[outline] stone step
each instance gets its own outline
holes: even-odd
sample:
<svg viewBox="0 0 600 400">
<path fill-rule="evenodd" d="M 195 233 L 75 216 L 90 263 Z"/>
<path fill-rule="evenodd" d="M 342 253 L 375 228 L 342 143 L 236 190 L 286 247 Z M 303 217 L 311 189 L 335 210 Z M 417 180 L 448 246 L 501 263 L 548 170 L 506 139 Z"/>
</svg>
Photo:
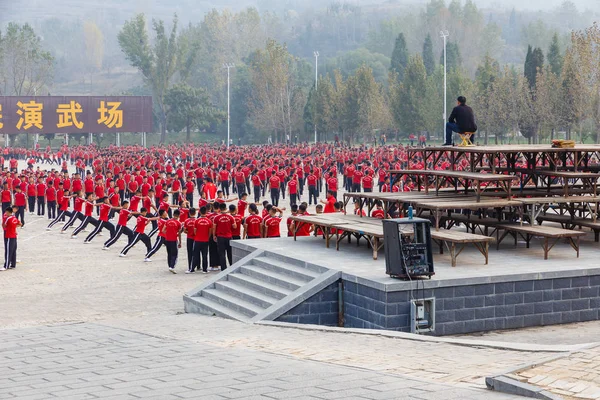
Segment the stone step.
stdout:
<svg viewBox="0 0 600 400">
<path fill-rule="evenodd" d="M 307 283 L 306 281 L 299 279 L 270 270 L 264 268 L 256 265 L 246 265 L 239 268 L 239 272 L 243 274 L 265 282 L 285 288 L 289 290 L 294 291 Z"/>
<path fill-rule="evenodd" d="M 191 297 L 195 301 L 194 306 L 199 308 L 203 311 L 202 313 L 206 315 L 215 315 L 219 317 L 233 319 L 241 321 L 249 321 L 250 318 L 248 316 L 238 312 L 221 304 L 206 297 Z"/>
<path fill-rule="evenodd" d="M 321 274 L 311 270 L 271 258 L 263 257 L 257 257 L 252 260 L 253 265 L 259 266 L 263 268 L 296 278 L 305 282 L 309 282 Z"/>
<path fill-rule="evenodd" d="M 215 289 L 207 289 L 202 291 L 202 296 L 214 301 L 225 307 L 250 317 L 254 316 L 263 310 L 262 308 L 256 305 L 229 294 L 221 290 Z"/>
<path fill-rule="evenodd" d="M 265 294 L 237 283 L 229 281 L 219 281 L 215 283 L 215 288 L 240 299 L 256 305 L 264 310 L 274 304 L 279 299 L 265 295 Z"/>
<path fill-rule="evenodd" d="M 265 294 L 278 300 L 280 300 L 287 296 L 292 292 L 290 289 L 279 286 L 241 273 L 233 273 L 228 276 L 228 280 L 249 288 L 255 290 L 263 292 Z"/>
</svg>

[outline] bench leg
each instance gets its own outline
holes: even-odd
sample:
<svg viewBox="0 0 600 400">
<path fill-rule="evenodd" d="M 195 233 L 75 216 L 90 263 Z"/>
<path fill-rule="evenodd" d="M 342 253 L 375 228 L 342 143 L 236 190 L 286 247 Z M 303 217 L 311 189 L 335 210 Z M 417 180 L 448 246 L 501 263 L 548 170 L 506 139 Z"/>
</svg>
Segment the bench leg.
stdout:
<svg viewBox="0 0 600 400">
<path fill-rule="evenodd" d="M 545 238 L 544 241 L 544 259 L 547 260 L 548 258 L 548 251 L 549 253 L 548 244 L 548 238 Z"/>
<path fill-rule="evenodd" d="M 373 251 L 373 259 L 376 260 L 377 260 L 378 254 L 379 243 L 379 239 L 378 237 L 374 237 L 374 244 L 372 245 Z"/>
</svg>

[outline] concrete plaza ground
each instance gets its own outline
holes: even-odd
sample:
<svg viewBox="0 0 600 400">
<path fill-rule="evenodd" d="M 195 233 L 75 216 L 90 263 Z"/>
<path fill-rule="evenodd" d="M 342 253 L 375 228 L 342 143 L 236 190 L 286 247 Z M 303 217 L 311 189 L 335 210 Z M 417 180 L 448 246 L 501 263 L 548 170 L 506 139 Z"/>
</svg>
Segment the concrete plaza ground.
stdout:
<svg viewBox="0 0 600 400">
<path fill-rule="evenodd" d="M 302 329 L 281 325 L 249 325 L 219 318 L 183 314 L 182 294 L 206 280 L 210 275 L 184 275 L 184 254 L 176 276 L 167 272 L 165 251 L 160 251 L 151 263 L 143 263 L 143 246 L 134 247 L 127 258 L 118 258 L 118 252 L 125 243 L 123 238 L 109 251 L 100 250 L 106 236 L 96 238 L 91 245 L 83 245 L 83 236 L 75 240 L 59 233 L 60 225 L 46 232 L 47 219 L 27 214 L 27 225 L 19 234 L 19 263 L 16 269 L 0 274 L 0 399 L 177 399 L 278 398 L 335 399 L 513 399 L 518 397 L 491 392 L 485 389 L 484 378 L 560 356 L 574 366 L 579 365 L 581 344 L 599 341 L 600 322 L 462 337 L 455 342 L 447 338 L 419 340 L 406 335 L 363 334 L 341 329 Z M 591 388 L 590 384 L 580 394 Z"/>
</svg>

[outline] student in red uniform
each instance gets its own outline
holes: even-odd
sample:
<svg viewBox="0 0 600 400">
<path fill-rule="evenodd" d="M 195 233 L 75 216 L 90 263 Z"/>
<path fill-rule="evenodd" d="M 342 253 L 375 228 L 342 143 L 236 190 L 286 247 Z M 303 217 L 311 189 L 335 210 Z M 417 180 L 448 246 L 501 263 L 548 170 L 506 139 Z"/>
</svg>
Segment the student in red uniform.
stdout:
<svg viewBox="0 0 600 400">
<path fill-rule="evenodd" d="M 315 206 L 318 202 L 318 197 L 319 195 L 317 185 L 317 178 L 313 170 L 311 170 L 309 175 L 306 177 L 306 181 L 308 186 L 309 196 L 309 205 L 312 205 L 312 202 L 314 198 L 314 200 Z"/>
<path fill-rule="evenodd" d="M 382 204 L 380 200 L 376 200 L 375 204 L 376 208 L 371 214 L 371 217 L 381 219 L 385 219 L 385 212 L 383 209 Z"/>
<path fill-rule="evenodd" d="M 237 205 L 238 215 L 243 219 L 245 216 L 246 210 L 248 205 L 247 200 L 248 193 L 242 193 L 239 200 Z"/>
<path fill-rule="evenodd" d="M 258 207 L 254 204 L 250 204 L 249 209 L 250 215 L 244 219 L 243 223 L 244 225 L 244 230 L 243 239 L 258 239 L 262 237 L 262 226 L 263 218 L 259 214 Z"/>
<path fill-rule="evenodd" d="M 332 193 L 335 199 L 337 200 L 338 180 L 334 173 L 330 171 L 328 179 L 327 177 L 327 185 L 328 191 Z"/>
<path fill-rule="evenodd" d="M 195 232 L 196 212 L 196 208 L 190 208 L 188 212 L 188 217 L 183 223 L 183 229 L 186 234 L 186 245 L 187 253 L 188 269 L 186 273 L 194 273 L 193 258 L 193 251 L 195 240 Z"/>
<path fill-rule="evenodd" d="M 42 177 L 38 177 L 38 182 L 36 186 L 37 200 L 37 215 L 42 217 L 45 213 L 46 191 L 47 187 L 45 183 L 44 182 Z"/>
<path fill-rule="evenodd" d="M 274 175 L 269 178 L 269 183 L 271 198 L 271 203 L 276 207 L 278 206 L 280 195 L 280 178 L 275 175 Z"/>
<path fill-rule="evenodd" d="M 178 250 L 181 246 L 181 239 L 182 225 L 179 220 L 180 214 L 180 210 L 176 209 L 173 213 L 173 217 L 165 222 L 161 231 L 164 233 L 165 241 L 165 245 L 167 253 L 167 260 L 169 271 L 174 274 L 176 274 L 175 267 L 177 263 L 178 255 Z"/>
<path fill-rule="evenodd" d="M 95 206 L 99 207 L 99 221 L 98 225 L 95 230 L 90 233 L 84 242 L 86 244 L 91 243 L 95 236 L 99 234 L 104 228 L 108 229 L 111 235 L 114 235 L 115 229 L 114 225 L 109 222 L 109 214 L 112 207 L 109 203 L 109 197 L 103 197 L 100 202 Z"/>
<path fill-rule="evenodd" d="M 17 227 L 21 226 L 21 222 L 13 215 L 14 211 L 13 207 L 10 207 L 5 210 L 5 218 L 3 218 L 4 239 L 5 243 L 5 259 L 4 264 L 0 271 L 16 268 L 17 252 Z"/>
<path fill-rule="evenodd" d="M 128 242 L 131 242 L 134 235 L 132 230 L 128 226 L 127 228 L 127 223 L 130 217 L 137 214 L 129 210 L 129 201 L 125 200 L 120 208 L 119 215 L 116 229 L 109 239 L 104 243 L 103 250 L 107 250 L 111 246 L 118 240 L 123 233 L 127 235 L 128 239 Z M 119 209 L 114 207 L 112 209 Z"/>
<path fill-rule="evenodd" d="M 334 205 L 336 202 L 336 200 L 332 191 L 328 191 L 327 193 L 327 197 L 325 201 L 321 200 L 319 201 L 323 204 L 325 204 L 324 211 L 324 213 L 331 213 L 335 212 L 335 208 Z"/>
<path fill-rule="evenodd" d="M 299 200 L 298 191 L 298 185 L 297 176 L 294 174 L 288 183 L 288 190 L 290 201 L 290 205 L 296 205 L 298 200 Z"/>
<path fill-rule="evenodd" d="M 257 203 L 260 201 L 262 186 L 263 188 L 263 183 L 261 180 L 260 176 L 258 175 L 256 170 L 254 170 L 251 176 L 251 180 L 253 188 L 254 198 L 254 202 Z"/>
<path fill-rule="evenodd" d="M 269 210 L 269 217 L 264 219 L 263 223 L 264 227 L 264 237 L 269 238 L 276 238 L 280 237 L 280 224 L 283 214 L 283 210 L 273 206 Z"/>
<path fill-rule="evenodd" d="M 240 240 L 241 238 L 242 218 L 243 217 L 239 215 L 239 212 L 236 206 L 232 204 L 230 205 L 229 206 L 229 211 L 230 215 L 234 218 L 236 227 L 232 229 L 232 240 Z"/>
<path fill-rule="evenodd" d="M 147 249 L 146 253 L 150 252 L 152 248 L 151 244 L 151 240 L 145 233 L 145 229 L 149 222 L 159 219 L 159 217 L 147 218 L 147 208 L 140 208 L 140 214 L 137 218 L 136 224 L 135 233 L 132 240 L 124 247 L 119 256 L 122 257 L 126 257 L 128 251 L 136 245 L 140 240 L 145 244 Z"/>
<path fill-rule="evenodd" d="M 74 208 L 71 216 L 67 223 L 63 227 L 60 232 L 62 233 L 66 232 L 67 229 L 73 225 L 76 219 L 83 221 L 86 219 L 82 211 L 86 200 L 82 197 L 83 195 L 82 191 L 79 191 L 74 194 Z M 48 202 L 49 206 L 48 208 L 50 211 L 50 201 Z"/>
<path fill-rule="evenodd" d="M 47 230 L 51 230 L 54 225 L 60 221 L 65 219 L 65 215 L 71 217 L 72 213 L 68 211 L 70 199 L 71 197 L 68 190 L 65 190 L 60 201 L 59 212 L 56 218 L 47 226 Z"/>
<path fill-rule="evenodd" d="M 200 265 L 202 265 L 202 273 L 206 274 L 208 269 L 208 261 L 209 241 L 212 229 L 213 229 L 213 223 L 207 216 L 207 207 L 200 207 L 200 217 L 195 220 L 194 227 L 195 232 L 194 237 L 193 260 L 192 265 L 193 267 L 192 272 L 195 270 L 200 270 Z"/>
<path fill-rule="evenodd" d="M 86 199 L 84 203 L 84 219 L 80 225 L 75 229 L 71 236 L 71 239 L 75 239 L 80 232 L 85 230 L 85 229 L 90 222 L 94 227 L 98 227 L 99 221 L 92 216 L 94 207 L 96 205 L 95 201 L 96 199 L 92 192 Z"/>
<path fill-rule="evenodd" d="M 7 182 L 3 182 L 3 187 L 0 197 L 1 195 L 2 208 L 2 212 L 8 208 L 13 206 L 11 204 L 12 194 L 10 190 Z"/>
<path fill-rule="evenodd" d="M 230 242 L 233 235 L 233 229 L 236 227 L 235 220 L 227 211 L 227 205 L 223 203 L 219 205 L 219 214 L 214 218 L 213 237 L 217 245 L 221 270 L 225 270 L 227 267 L 227 260 L 231 266 L 232 262 L 232 250 Z"/>
<path fill-rule="evenodd" d="M 46 199 L 47 203 L 48 219 L 54 219 L 56 216 L 56 208 L 57 204 L 56 199 L 56 188 L 53 186 L 49 185 L 46 189 Z"/>
<path fill-rule="evenodd" d="M 159 212 L 160 219 L 157 220 L 158 225 L 157 230 L 158 234 L 155 242 L 151 249 L 146 255 L 144 261 L 147 262 L 152 262 L 151 257 L 161 248 L 164 243 L 165 238 L 162 229 L 168 217 L 167 211 L 162 208 Z"/>
<path fill-rule="evenodd" d="M 362 179 L 362 183 L 363 189 L 365 193 L 371 192 L 373 191 L 373 187 L 374 181 L 373 183 L 373 178 L 370 174 L 370 170 L 366 170 L 364 175 Z"/>
<path fill-rule="evenodd" d="M 25 193 L 21 189 L 20 185 L 16 185 L 15 188 L 14 200 L 14 204 L 17 208 L 16 215 L 15 215 L 20 221 L 22 225 L 20 226 L 24 227 L 25 223 L 25 217 L 24 219 L 26 203 L 27 201 Z"/>
</svg>

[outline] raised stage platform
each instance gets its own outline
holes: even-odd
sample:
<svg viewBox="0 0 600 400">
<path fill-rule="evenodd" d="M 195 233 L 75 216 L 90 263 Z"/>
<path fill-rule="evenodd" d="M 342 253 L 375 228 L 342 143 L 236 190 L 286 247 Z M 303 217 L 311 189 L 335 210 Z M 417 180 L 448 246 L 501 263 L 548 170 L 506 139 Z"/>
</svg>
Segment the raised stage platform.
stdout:
<svg viewBox="0 0 600 400">
<path fill-rule="evenodd" d="M 270 239 L 250 240 L 232 242 L 235 264 L 233 269 L 224 272 L 212 282 L 186 295 L 186 311 L 213 314 L 250 321 L 269 320 L 362 328 L 397 330 L 409 332 L 411 328 L 411 299 L 435 298 L 435 329 L 432 334 L 442 335 L 596 320 L 600 306 L 600 248 L 590 233 L 583 241 L 579 259 L 567 243 L 560 242 L 550 255 L 550 260 L 544 260 L 542 249 L 534 239 L 529 250 L 521 241 L 516 249 L 511 243 L 503 243 L 499 251 L 490 248 L 489 266 L 483 265 L 482 255 L 473 248 L 466 248 L 459 258 L 457 267 L 452 268 L 449 254 L 441 255 L 434 244 L 435 275 L 432 279 L 409 282 L 390 278 L 385 273 L 385 259 L 373 260 L 364 240 L 359 247 L 344 241 L 339 250 L 325 247 L 323 239 L 315 237 Z M 274 290 L 283 271 L 296 274 L 290 276 L 289 281 L 297 283 L 303 268 L 309 276 L 304 286 L 301 282 L 260 310 L 249 310 L 235 298 L 244 298 L 243 302 L 268 301 L 257 294 Z M 243 273 L 261 279 L 259 268 L 265 268 L 262 278 L 273 285 L 263 292 L 254 282 L 253 292 L 245 296 L 229 292 L 231 296 L 219 297 L 218 289 L 232 289 L 226 281 L 243 282 Z M 208 288 L 212 301 L 224 306 L 237 307 L 233 316 L 222 309 L 215 312 L 203 306 L 202 297 Z M 276 273 L 274 278 L 265 273 L 266 270 Z"/>
</svg>

